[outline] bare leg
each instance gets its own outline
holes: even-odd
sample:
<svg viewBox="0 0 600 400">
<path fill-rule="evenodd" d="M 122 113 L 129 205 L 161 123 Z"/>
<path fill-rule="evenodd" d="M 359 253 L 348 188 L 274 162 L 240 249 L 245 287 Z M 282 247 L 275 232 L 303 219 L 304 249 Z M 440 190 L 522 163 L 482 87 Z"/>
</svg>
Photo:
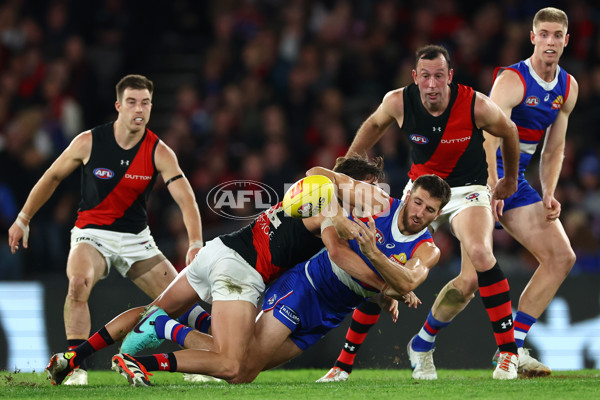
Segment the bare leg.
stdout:
<svg viewBox="0 0 600 400">
<path fill-rule="evenodd" d="M 86 340 L 90 335 L 91 323 L 88 301 L 92 289 L 106 271 L 107 266 L 104 258 L 93 246 L 83 243 L 81 243 L 71 249 L 68 259 L 66 272 L 69 281 L 69 285 L 64 307 L 64 320 L 67 339 L 82 339 Z"/>
<path fill-rule="evenodd" d="M 501 222 L 509 234 L 534 255 L 540 264 L 536 271 L 521 295 L 518 309 L 532 316 L 537 319 L 543 312 L 570 271 L 575 262 L 575 255 L 560 220 L 549 222 L 545 219 L 546 211 L 541 201 L 530 205 L 509 210 L 501 218 Z M 522 221 L 527 221 L 526 225 Z"/>
</svg>

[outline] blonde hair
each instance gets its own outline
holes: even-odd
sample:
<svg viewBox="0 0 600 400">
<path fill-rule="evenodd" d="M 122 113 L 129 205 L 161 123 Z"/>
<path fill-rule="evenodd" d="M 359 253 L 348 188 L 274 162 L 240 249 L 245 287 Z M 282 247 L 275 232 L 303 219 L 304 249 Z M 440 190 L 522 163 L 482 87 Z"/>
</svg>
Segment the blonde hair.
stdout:
<svg viewBox="0 0 600 400">
<path fill-rule="evenodd" d="M 533 21 L 533 28 L 535 29 L 540 23 L 545 22 L 554 22 L 562 24 L 565 28 L 565 32 L 568 27 L 568 18 L 565 12 L 559 9 L 552 7 L 547 7 L 539 10 L 535 15 Z"/>
</svg>

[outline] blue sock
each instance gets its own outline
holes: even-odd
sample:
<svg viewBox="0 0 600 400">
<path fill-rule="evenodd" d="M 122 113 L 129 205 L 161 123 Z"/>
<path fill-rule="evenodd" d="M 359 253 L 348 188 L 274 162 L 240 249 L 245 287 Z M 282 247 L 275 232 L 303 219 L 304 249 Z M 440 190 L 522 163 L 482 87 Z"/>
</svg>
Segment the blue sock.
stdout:
<svg viewBox="0 0 600 400">
<path fill-rule="evenodd" d="M 524 342 L 525 338 L 532 326 L 537 320 L 533 317 L 521 311 L 517 311 L 515 318 L 514 323 L 515 332 L 514 330 L 515 340 L 518 348 L 522 348 L 524 346 Z"/>
<path fill-rule="evenodd" d="M 434 318 L 431 311 L 430 312 L 425 323 L 417 335 L 413 338 L 412 345 L 412 349 L 416 351 L 423 352 L 427 352 L 434 348 L 434 344 L 437 333 L 443 328 L 449 325 L 451 322 L 443 322 L 438 320 Z"/>
<path fill-rule="evenodd" d="M 176 320 L 183 324 L 194 328 L 199 331 L 203 333 L 208 333 L 211 325 L 211 318 L 210 314 L 203 309 L 199 304 L 196 304 L 187 311 Z"/>
<path fill-rule="evenodd" d="M 184 341 L 187 336 L 193 329 L 182 324 L 174 320 L 167 316 L 162 315 L 155 318 L 155 330 L 156 334 L 159 339 L 167 339 L 177 343 L 182 346 L 184 346 Z"/>
</svg>

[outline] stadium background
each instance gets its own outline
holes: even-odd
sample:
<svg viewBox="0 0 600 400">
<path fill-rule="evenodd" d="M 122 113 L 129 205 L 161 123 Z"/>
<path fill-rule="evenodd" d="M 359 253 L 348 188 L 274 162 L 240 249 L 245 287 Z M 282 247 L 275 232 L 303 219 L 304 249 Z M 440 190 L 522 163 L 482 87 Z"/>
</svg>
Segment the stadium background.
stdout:
<svg viewBox="0 0 600 400">
<path fill-rule="evenodd" d="M 313 165 L 332 166 L 336 157 L 343 155 L 361 122 L 373 111 L 387 91 L 410 83 L 414 51 L 424 43 L 444 44 L 451 53 L 456 80 L 488 94 L 495 66 L 508 65 L 530 55 L 529 31 L 533 14 L 540 8 L 551 4 L 568 12 L 570 41 L 560 64 L 579 81 L 579 100 L 569 122 L 564 164 L 556 194 L 563 207 L 561 218 L 577 254 L 577 262 L 551 308 L 555 321 L 546 312 L 528 337 L 533 344 L 536 330 L 557 342 L 540 341 L 534 350 L 540 352 L 549 345 L 569 358 L 576 351 L 582 366 L 600 368 L 600 7 L 594 1 L 505 1 L 496 2 L 437 0 L 424 1 L 174 0 L 170 2 L 105 0 L 96 2 L 7 0 L 0 4 L 0 239 L 0 359 L 0 368 L 13 368 L 11 350 L 18 341 L 25 355 L 33 342 L 44 341 L 44 351 L 61 351 L 65 346 L 61 312 L 67 285 L 64 270 L 79 194 L 78 172 L 63 182 L 50 201 L 36 215 L 31 223 L 30 249 L 11 256 L 6 234 L 36 180 L 77 133 L 116 118 L 114 84 L 126 73 L 142 73 L 155 82 L 152 117 L 149 125 L 178 155 L 182 167 L 191 182 L 201 209 L 205 240 L 240 227 L 255 209 L 232 210 L 239 219 L 224 219 L 207 206 L 207 194 L 215 185 L 235 179 L 260 181 L 275 189 L 281 197 L 286 183 L 293 182 Z M 359 366 L 407 366 L 404 345 L 424 320 L 437 290 L 460 270 L 459 248 L 447 229 L 442 229 L 435 238 L 444 256 L 419 292 L 424 304 L 417 312 L 404 311 L 395 327 L 386 316 L 359 356 Z M 438 341 L 437 363 L 446 368 L 486 367 L 493 350 L 493 337 L 478 299 Z M 158 182 L 148 205 L 150 226 L 161 250 L 179 268 L 183 267 L 188 242 L 180 214 L 162 182 Z M 112 274 L 92 292 L 93 330 L 125 308 L 148 301 L 132 284 Z M 519 293 L 538 263 L 503 231 L 494 232 L 495 253 L 511 281 L 515 306 Z M 408 145 L 397 128 L 393 127 L 371 153 L 384 156 L 392 195 L 400 196 L 409 164 Z M 342 327 L 291 366 L 328 366 L 335 360 L 344 333 Z M 27 308 L 18 296 L 40 297 L 41 313 Z M 535 161 L 527 177 L 534 186 L 540 187 Z M 23 319 L 41 322 L 40 328 L 28 328 Z M 99 358 L 98 369 L 107 366 Z"/>
</svg>

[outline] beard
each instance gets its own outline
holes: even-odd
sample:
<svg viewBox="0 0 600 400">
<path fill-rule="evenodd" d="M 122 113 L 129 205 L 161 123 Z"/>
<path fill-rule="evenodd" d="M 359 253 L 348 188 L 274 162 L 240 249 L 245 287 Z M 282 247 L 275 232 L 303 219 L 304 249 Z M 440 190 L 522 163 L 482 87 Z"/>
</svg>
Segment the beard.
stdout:
<svg viewBox="0 0 600 400">
<path fill-rule="evenodd" d="M 417 227 L 412 221 L 409 217 L 407 207 L 405 206 L 401 214 L 402 222 L 405 230 L 410 234 L 415 234 L 419 232 L 423 229 L 423 224 L 419 224 Z"/>
</svg>

